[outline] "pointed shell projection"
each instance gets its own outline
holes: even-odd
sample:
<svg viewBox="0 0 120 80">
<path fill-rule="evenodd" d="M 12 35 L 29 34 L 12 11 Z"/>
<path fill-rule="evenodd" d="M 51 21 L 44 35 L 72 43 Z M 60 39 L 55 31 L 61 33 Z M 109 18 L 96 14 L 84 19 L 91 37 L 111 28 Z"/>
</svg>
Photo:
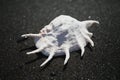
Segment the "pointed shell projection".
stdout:
<svg viewBox="0 0 120 80">
<path fill-rule="evenodd" d="M 68 61 L 68 60 L 70 57 L 70 52 L 75 51 L 81 49 L 81 55 L 82 57 L 85 51 L 85 48 L 84 47 L 88 44 L 86 43 L 90 43 L 92 47 L 93 45 L 94 47 L 94 43 L 91 39 L 91 38 L 93 35 L 93 33 L 89 32 L 88 29 L 90 27 L 95 23 L 99 24 L 99 22 L 94 20 L 79 21 L 76 19 L 70 16 L 66 15 L 61 15 L 57 17 L 53 20 L 47 25 L 43 28 L 42 28 L 38 34 L 25 34 L 21 36 L 24 37 L 33 37 L 34 39 L 35 44 L 37 48 L 36 50 L 29 52 L 26 53 L 28 54 L 32 54 L 36 53 L 41 52 L 45 55 L 49 57 L 40 65 L 43 66 L 47 63 L 55 56 L 66 55 L 64 63 L 64 66 Z"/>
</svg>

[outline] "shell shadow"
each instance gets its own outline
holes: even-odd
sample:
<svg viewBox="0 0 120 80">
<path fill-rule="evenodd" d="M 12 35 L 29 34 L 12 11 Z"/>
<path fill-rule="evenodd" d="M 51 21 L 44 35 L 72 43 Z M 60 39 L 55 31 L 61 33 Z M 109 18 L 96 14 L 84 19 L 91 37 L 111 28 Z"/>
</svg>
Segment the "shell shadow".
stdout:
<svg viewBox="0 0 120 80">
<path fill-rule="evenodd" d="M 89 49 L 92 53 L 93 49 L 93 48 L 90 44 L 89 42 L 86 47 L 89 48 Z"/>
<path fill-rule="evenodd" d="M 20 37 L 15 40 L 17 41 L 15 42 L 20 43 L 28 39 L 29 38 L 27 38 Z"/>
<path fill-rule="evenodd" d="M 45 56 L 40 52 L 35 54 L 37 55 L 37 58 L 34 59 L 25 63 L 25 64 L 29 64 L 34 62 L 42 58 L 46 58 L 46 56 Z M 28 50 L 32 50 L 30 51 L 37 49 L 35 46 L 30 46 L 32 47 L 25 48 L 20 50 L 20 52 L 21 52 Z"/>
<path fill-rule="evenodd" d="M 93 51 L 93 47 L 88 43 L 86 46 L 91 52 Z M 85 55 L 81 56 L 81 50 L 77 50 L 76 52 L 80 54 L 80 59 L 82 60 L 84 56 Z"/>
<path fill-rule="evenodd" d="M 39 53 L 36 53 L 37 57 L 37 58 L 34 59 L 24 63 L 27 64 L 25 65 L 30 64 L 40 59 L 45 58 L 47 59 L 47 56 L 43 55 L 40 51 Z M 28 50 L 32 50 L 30 51 L 37 49 L 35 46 L 30 46 L 32 47 L 25 48 L 20 50 L 20 52 Z M 41 69 L 41 71 L 48 67 L 52 61 L 53 59 L 51 60 L 47 63 L 47 64 L 42 67 L 40 67 Z M 60 58 L 65 59 L 65 55 L 61 56 L 56 56 L 55 55 L 54 60 L 56 58 Z M 89 45 L 88 43 L 86 47 L 90 49 L 90 51 L 93 51 L 93 49 L 90 44 Z M 65 65 L 64 65 L 62 70 L 65 71 L 67 67 L 68 63 Z M 80 53 L 81 56 L 81 50 L 79 50 L 75 52 Z M 84 55 L 82 57 L 80 56 L 81 59 L 83 59 Z"/>
<path fill-rule="evenodd" d="M 46 58 L 47 60 L 47 56 L 43 55 L 40 51 L 39 53 L 36 53 L 37 57 L 37 58 L 34 59 L 24 63 L 27 65 L 30 64 L 34 62 L 43 58 Z M 25 48 L 20 50 L 20 52 L 21 52 L 28 50 L 32 50 L 30 51 L 37 49 L 35 46 L 30 46 L 32 47 Z M 53 59 L 51 60 L 46 64 L 42 67 L 38 66 L 42 69 L 40 70 L 44 70 L 47 66 L 49 66 Z M 65 58 L 64 54 L 63 56 L 55 56 L 54 59 L 56 58 L 60 58 L 64 59 Z M 64 71 L 66 69 L 66 65 L 68 64 L 64 65 Z"/>
</svg>

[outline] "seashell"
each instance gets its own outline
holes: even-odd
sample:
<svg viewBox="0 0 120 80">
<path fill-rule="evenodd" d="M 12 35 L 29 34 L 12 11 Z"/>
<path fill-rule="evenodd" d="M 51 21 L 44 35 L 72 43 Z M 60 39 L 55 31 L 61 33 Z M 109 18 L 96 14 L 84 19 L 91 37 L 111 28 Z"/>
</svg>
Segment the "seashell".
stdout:
<svg viewBox="0 0 120 80">
<path fill-rule="evenodd" d="M 30 33 L 31 34 L 25 34 L 20 37 L 33 37 L 34 39 L 35 44 L 37 48 L 36 50 L 29 52 L 26 53 L 28 54 L 32 54 L 36 53 L 41 52 L 45 55 L 49 57 L 40 65 L 43 66 L 47 63 L 55 56 L 67 55 L 66 56 L 64 62 L 64 66 L 67 63 L 70 57 L 70 52 L 75 51 L 81 49 L 81 55 L 82 57 L 85 51 L 85 48 L 84 47 L 88 44 L 86 43 L 90 43 L 92 47 L 94 46 L 94 42 L 91 39 L 91 38 L 93 35 L 94 34 L 90 32 L 89 33 L 88 28 L 91 27 L 94 23 L 99 24 L 99 22 L 95 20 L 90 20 L 80 21 L 70 16 L 66 15 L 61 15 L 57 17 L 53 20 L 47 25 L 43 28 L 42 28 L 38 34 L 34 34 Z"/>
</svg>

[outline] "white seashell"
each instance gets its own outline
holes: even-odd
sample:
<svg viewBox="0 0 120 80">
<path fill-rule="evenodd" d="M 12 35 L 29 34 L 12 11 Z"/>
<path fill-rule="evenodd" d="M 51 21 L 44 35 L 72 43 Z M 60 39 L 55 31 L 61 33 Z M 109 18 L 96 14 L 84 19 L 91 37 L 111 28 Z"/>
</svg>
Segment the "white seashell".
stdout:
<svg viewBox="0 0 120 80">
<path fill-rule="evenodd" d="M 60 15 L 50 22 L 50 24 L 49 24 L 39 31 L 41 32 L 37 34 L 25 34 L 21 36 L 24 37 L 33 37 L 34 39 L 35 44 L 38 49 L 35 50 L 30 52 L 27 52 L 27 54 L 32 54 L 37 53 L 41 51 L 44 55 L 49 56 L 46 61 L 45 61 L 40 65 L 43 66 L 53 58 L 53 56 L 67 55 L 66 56 L 64 63 L 64 66 L 68 61 L 68 60 L 70 57 L 70 52 L 75 51 L 81 49 L 81 56 L 83 56 L 85 49 L 84 51 L 84 47 L 88 44 L 86 43 L 90 43 L 92 47 L 93 45 L 94 47 L 94 43 L 91 39 L 91 38 L 93 34 L 94 33 L 89 32 L 87 29 L 95 23 L 99 24 L 99 22 L 94 20 L 78 21 L 78 20 L 67 15 Z"/>
</svg>

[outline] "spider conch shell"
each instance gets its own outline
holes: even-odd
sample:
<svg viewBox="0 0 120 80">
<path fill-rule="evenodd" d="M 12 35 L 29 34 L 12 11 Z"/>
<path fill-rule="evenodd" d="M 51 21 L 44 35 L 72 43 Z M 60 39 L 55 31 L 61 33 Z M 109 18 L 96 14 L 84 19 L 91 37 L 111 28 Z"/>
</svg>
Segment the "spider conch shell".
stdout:
<svg viewBox="0 0 120 80">
<path fill-rule="evenodd" d="M 84 47 L 89 43 L 92 45 L 90 46 L 94 46 L 94 42 L 91 39 L 91 38 L 93 35 L 94 34 L 90 32 L 89 33 L 88 28 L 91 27 L 94 23 L 99 24 L 99 22 L 95 20 L 91 20 L 79 21 L 76 19 L 70 16 L 66 15 L 61 15 L 57 17 L 53 20 L 47 25 L 42 29 L 41 28 L 40 33 L 36 34 L 25 34 L 21 36 L 24 37 L 33 37 L 34 39 L 35 44 L 37 48 L 36 50 L 29 52 L 27 52 L 27 54 L 31 54 L 40 52 L 41 51 L 44 55 L 49 56 L 41 65 L 42 66 L 43 66 L 47 63 L 55 56 L 66 55 L 64 63 L 64 66 L 68 61 L 68 60 L 70 57 L 70 52 L 75 51 L 81 49 L 81 55 L 82 57 L 85 51 Z"/>
</svg>

